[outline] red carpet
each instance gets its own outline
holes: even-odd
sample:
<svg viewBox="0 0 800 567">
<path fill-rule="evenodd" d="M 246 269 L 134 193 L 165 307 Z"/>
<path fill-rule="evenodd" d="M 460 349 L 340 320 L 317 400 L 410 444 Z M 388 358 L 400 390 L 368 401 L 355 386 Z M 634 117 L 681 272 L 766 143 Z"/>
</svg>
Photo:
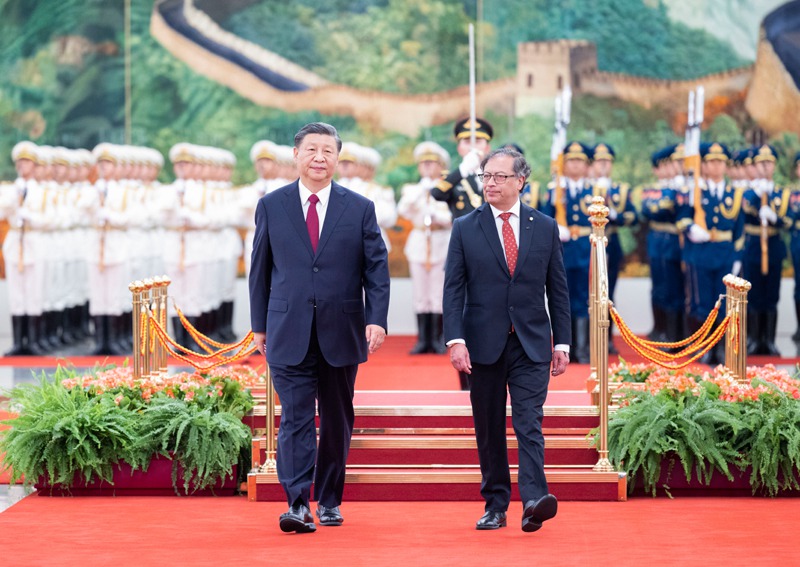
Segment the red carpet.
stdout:
<svg viewBox="0 0 800 567">
<path fill-rule="evenodd" d="M 422 355 L 412 356 L 407 354 L 415 342 L 415 336 L 389 336 L 381 349 L 360 367 L 356 384 L 357 390 L 453 390 L 459 387 L 457 374 L 450 364 L 448 355 Z M 125 357 L 110 357 L 76 356 L 68 359 L 52 357 L 0 357 L 0 366 L 55 368 L 59 364 L 85 368 L 100 364 L 123 364 Z M 551 380 L 550 390 L 584 390 L 590 366 L 571 363 L 565 374 Z M 748 364 L 755 365 L 773 364 L 790 365 L 800 363 L 800 358 L 784 358 L 761 356 L 748 357 Z M 624 359 L 634 362 L 642 362 L 641 358 L 617 336 L 614 341 Z M 255 367 L 264 368 L 264 360 L 256 355 L 248 359 L 246 363 Z M 609 356 L 610 364 L 618 361 L 618 356 Z M 181 361 L 171 360 L 170 365 L 175 366 L 182 365 Z"/>
<path fill-rule="evenodd" d="M 30 496 L 0 514 L 0 563 L 5 567 L 119 565 L 308 565 L 377 566 L 580 565 L 701 565 L 708 566 L 797 565 L 798 551 L 792 536 L 800 527 L 795 499 L 660 499 L 638 498 L 625 503 L 562 502 L 557 517 L 536 533 L 526 534 L 519 529 L 521 504 L 512 502 L 508 527 L 495 532 L 477 532 L 473 525 L 482 512 L 481 503 L 344 503 L 345 525 L 335 528 L 319 528 L 315 534 L 291 535 L 280 533 L 276 521 L 286 505 L 278 503 L 249 503 L 243 498 L 45 498 Z"/>
</svg>

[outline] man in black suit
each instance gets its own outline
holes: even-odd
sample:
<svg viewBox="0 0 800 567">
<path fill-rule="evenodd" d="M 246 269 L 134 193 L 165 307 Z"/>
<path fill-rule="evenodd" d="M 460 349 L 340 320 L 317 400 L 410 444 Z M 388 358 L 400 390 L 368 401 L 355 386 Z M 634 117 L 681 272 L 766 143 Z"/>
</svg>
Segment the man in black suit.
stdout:
<svg viewBox="0 0 800 567">
<path fill-rule="evenodd" d="M 251 324 L 259 352 L 266 356 L 282 409 L 277 448 L 277 475 L 287 495 L 289 511 L 281 515 L 280 528 L 285 532 L 307 533 L 317 529 L 308 507 L 312 480 L 320 525 L 342 525 L 340 509 L 345 479 L 345 467 L 354 421 L 353 394 L 358 366 L 380 347 L 386 334 L 390 284 L 387 253 L 376 219 L 373 202 L 332 182 L 342 144 L 334 127 L 324 123 L 310 123 L 295 135 L 294 157 L 301 178 L 259 199 L 256 211 L 256 225 L 250 277 Z M 315 424 L 315 399 L 319 406 L 320 434 L 318 451 Z"/>
<path fill-rule="evenodd" d="M 470 394 L 482 476 L 481 493 L 485 500 L 485 513 L 476 524 L 478 530 L 504 528 L 511 491 L 506 439 L 506 398 L 510 392 L 514 427 L 519 447 L 519 487 L 524 507 L 521 529 L 527 532 L 536 531 L 557 512 L 557 499 L 548 493 L 544 470 L 544 441 L 541 425 L 549 378 L 563 373 L 568 363 L 571 332 L 569 298 L 558 228 L 554 220 L 520 202 L 520 193 L 531 170 L 524 157 L 513 149 L 503 148 L 490 153 L 481 164 L 485 204 L 454 222 L 445 270 L 444 299 L 444 332 L 452 364 L 456 370 L 470 374 Z"/>
</svg>

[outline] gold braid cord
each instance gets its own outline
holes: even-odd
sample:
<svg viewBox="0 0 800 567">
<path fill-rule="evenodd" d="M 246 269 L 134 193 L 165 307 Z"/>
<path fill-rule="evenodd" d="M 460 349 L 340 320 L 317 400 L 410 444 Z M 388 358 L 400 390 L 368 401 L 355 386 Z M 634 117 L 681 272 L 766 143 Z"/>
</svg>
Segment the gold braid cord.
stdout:
<svg viewBox="0 0 800 567">
<path fill-rule="evenodd" d="M 254 345 L 245 349 L 244 347 L 252 342 L 253 336 L 252 330 L 238 343 L 228 345 L 214 341 L 196 330 L 185 318 L 181 311 L 176 308 L 177 313 L 185 327 L 195 341 L 205 350 L 207 354 L 198 353 L 184 347 L 171 338 L 164 326 L 152 314 L 143 316 L 149 317 L 150 324 L 154 333 L 167 348 L 171 355 L 199 370 L 208 370 L 220 366 L 238 361 L 251 355 L 257 349 Z M 215 352 L 206 346 L 206 342 L 221 348 Z M 222 356 L 237 349 L 244 349 L 229 357 Z M 204 364 L 190 357 L 198 358 L 204 361 L 210 362 L 210 364 Z M 180 351 L 187 352 L 189 356 L 184 355 Z M 211 361 L 216 358 L 220 360 Z M 142 345 L 147 344 L 142 341 Z"/>
<path fill-rule="evenodd" d="M 732 314 L 728 314 L 714 331 L 709 336 L 709 332 L 718 313 L 720 303 L 719 300 L 700 329 L 690 337 L 681 341 L 673 343 L 662 343 L 640 339 L 629 328 L 613 305 L 609 309 L 610 315 L 616 324 L 624 340 L 642 357 L 667 369 L 676 370 L 684 368 L 699 359 L 720 341 L 728 329 L 730 322 L 736 320 Z M 667 353 L 657 348 L 675 348 L 685 345 L 691 345 L 676 353 Z M 697 353 L 684 362 L 680 363 L 676 360 L 693 352 Z"/>
</svg>

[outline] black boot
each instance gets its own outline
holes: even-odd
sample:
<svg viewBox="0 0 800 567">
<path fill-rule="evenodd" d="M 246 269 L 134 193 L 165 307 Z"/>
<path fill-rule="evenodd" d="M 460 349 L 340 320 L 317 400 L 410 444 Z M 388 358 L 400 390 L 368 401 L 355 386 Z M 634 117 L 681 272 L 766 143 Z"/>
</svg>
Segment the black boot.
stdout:
<svg viewBox="0 0 800 567">
<path fill-rule="evenodd" d="M 652 305 L 653 321 L 653 330 L 647 335 L 650 341 L 664 342 L 666 333 L 665 325 L 666 321 L 665 310 L 661 307 L 654 304 Z"/>
<path fill-rule="evenodd" d="M 232 328 L 233 321 L 234 305 L 234 301 L 226 301 L 221 304 L 220 312 L 221 316 L 221 325 L 220 336 L 223 342 L 230 343 L 236 342 L 237 337 Z"/>
<path fill-rule="evenodd" d="M 113 355 L 117 352 L 112 348 L 111 341 L 111 321 L 112 317 L 107 315 L 94 316 L 94 333 L 96 348 L 92 351 L 91 355 L 95 356 L 106 355 Z"/>
<path fill-rule="evenodd" d="M 61 334 L 61 341 L 66 345 L 70 345 L 75 343 L 77 339 L 73 332 L 72 308 L 70 307 L 58 312 L 58 316 L 60 320 Z"/>
<path fill-rule="evenodd" d="M 574 354 L 573 359 L 576 363 L 585 364 L 590 363 L 590 339 L 590 321 L 588 317 L 581 317 L 573 320 L 573 344 L 574 348 L 571 352 Z"/>
<path fill-rule="evenodd" d="M 79 307 L 80 313 L 80 323 L 83 334 L 86 338 L 92 336 L 91 323 L 92 318 L 90 314 L 89 305 L 88 301 Z"/>
<path fill-rule="evenodd" d="M 666 331 L 665 342 L 669 342 L 673 343 L 681 340 L 685 337 L 682 336 L 683 330 L 683 314 L 678 311 L 664 311 L 664 314 L 666 323 L 665 327 Z"/>
<path fill-rule="evenodd" d="M 426 353 L 428 352 L 430 341 L 429 333 L 430 327 L 429 321 L 430 313 L 417 313 L 418 339 L 416 343 L 408 354 L 414 355 Z"/>
<path fill-rule="evenodd" d="M 172 317 L 173 333 L 173 338 L 176 343 L 182 347 L 186 348 L 185 347 L 187 343 L 188 334 L 183 326 L 181 321 L 179 317 L 175 316 Z M 185 352 L 182 348 L 180 351 L 181 354 L 185 354 Z"/>
<path fill-rule="evenodd" d="M 765 339 L 765 346 L 766 354 L 773 356 L 781 356 L 775 344 L 777 325 L 777 309 L 766 311 L 764 315 Z"/>
<path fill-rule="evenodd" d="M 39 333 L 42 326 L 41 319 L 41 315 L 35 316 L 26 316 L 27 331 L 25 336 L 27 348 L 32 355 L 41 356 L 48 354 L 48 352 L 42 348 L 39 342 L 40 337 Z"/>
<path fill-rule="evenodd" d="M 82 305 L 78 305 L 68 309 L 71 333 L 76 342 L 84 340 L 88 338 L 82 325 Z"/>
<path fill-rule="evenodd" d="M 109 322 L 110 332 L 110 336 L 109 340 L 114 354 L 122 356 L 131 354 L 133 350 L 128 344 L 128 339 L 132 337 L 132 332 L 128 334 L 126 327 L 126 314 L 117 315 L 111 316 Z"/>
<path fill-rule="evenodd" d="M 470 391 L 469 375 L 463 372 L 458 372 L 460 387 L 461 391 Z"/>
<path fill-rule="evenodd" d="M 28 355 L 32 354 L 28 348 L 26 343 L 27 327 L 27 317 L 23 315 L 19 315 L 11 317 L 13 345 L 11 349 L 4 354 L 4 356 L 15 356 Z"/>
<path fill-rule="evenodd" d="M 443 315 L 440 313 L 432 313 L 430 316 L 430 341 L 431 349 L 429 352 L 436 354 L 444 354 L 448 351 L 443 338 Z"/>
<path fill-rule="evenodd" d="M 54 348 L 53 344 L 49 341 L 47 319 L 48 312 L 43 312 L 34 318 L 37 328 L 35 333 L 38 347 L 41 352 L 47 353 L 51 353 Z"/>
<path fill-rule="evenodd" d="M 747 313 L 747 354 L 750 355 L 761 354 L 762 348 L 761 344 L 764 333 L 764 329 L 762 327 L 762 313 L 760 312 L 749 309 Z"/>
<path fill-rule="evenodd" d="M 59 349 L 62 345 L 58 333 L 58 312 L 54 311 L 47 311 L 42 314 L 44 329 L 44 335 L 40 338 L 40 342 L 45 341 L 49 346 L 49 350 L 52 351 Z"/>
</svg>

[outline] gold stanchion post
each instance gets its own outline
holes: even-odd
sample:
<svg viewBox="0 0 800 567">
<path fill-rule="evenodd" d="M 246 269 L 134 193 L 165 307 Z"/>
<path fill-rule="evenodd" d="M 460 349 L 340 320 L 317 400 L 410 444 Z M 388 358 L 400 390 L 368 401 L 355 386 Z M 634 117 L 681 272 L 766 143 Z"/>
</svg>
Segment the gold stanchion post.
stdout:
<svg viewBox="0 0 800 567">
<path fill-rule="evenodd" d="M 143 340 L 144 344 L 143 353 L 144 376 L 149 378 L 153 376 L 153 369 L 152 356 L 150 350 L 151 336 L 151 327 L 149 319 L 149 310 L 153 308 L 151 299 L 153 294 L 153 289 L 154 283 L 152 279 L 148 278 L 143 281 L 142 311 L 145 315 L 144 319 Z"/>
<path fill-rule="evenodd" d="M 266 450 L 265 461 L 259 468 L 259 472 L 276 472 L 276 442 L 275 438 L 276 434 L 275 425 L 275 393 L 270 371 L 267 365 L 266 376 L 266 429 L 265 433 L 266 441 Z"/>
<path fill-rule="evenodd" d="M 140 327 L 141 297 L 141 282 L 136 281 L 129 284 L 129 289 L 132 294 L 132 307 L 133 349 L 133 367 L 134 379 L 140 379 L 142 376 L 142 364 L 140 352 Z"/>
<path fill-rule="evenodd" d="M 590 221 L 592 225 L 590 273 L 590 331 L 591 335 L 590 352 L 592 371 L 595 376 L 599 391 L 598 402 L 600 433 L 598 447 L 599 460 L 593 468 L 596 472 L 611 472 L 615 470 L 608 458 L 608 424 L 610 397 L 608 378 L 608 329 L 610 324 L 609 315 L 609 297 L 606 252 L 607 239 L 605 235 L 605 227 L 608 222 L 608 214 L 609 210 L 602 196 L 595 196 L 589 209 Z"/>
<path fill-rule="evenodd" d="M 726 334 L 725 366 L 731 370 L 738 382 L 742 383 L 746 382 L 747 327 L 747 295 L 751 287 L 750 281 L 729 274 L 722 279 L 727 289 L 726 298 L 726 312 L 734 322 L 734 326 L 730 327 Z"/>
<path fill-rule="evenodd" d="M 168 334 L 167 325 L 168 320 L 167 311 L 168 290 L 171 279 L 166 275 L 161 276 L 161 292 L 159 308 L 159 313 L 160 317 L 159 321 L 163 323 L 164 331 Z M 158 368 L 161 375 L 166 376 L 168 371 L 168 350 L 166 345 L 159 342 L 160 356 Z"/>
</svg>

